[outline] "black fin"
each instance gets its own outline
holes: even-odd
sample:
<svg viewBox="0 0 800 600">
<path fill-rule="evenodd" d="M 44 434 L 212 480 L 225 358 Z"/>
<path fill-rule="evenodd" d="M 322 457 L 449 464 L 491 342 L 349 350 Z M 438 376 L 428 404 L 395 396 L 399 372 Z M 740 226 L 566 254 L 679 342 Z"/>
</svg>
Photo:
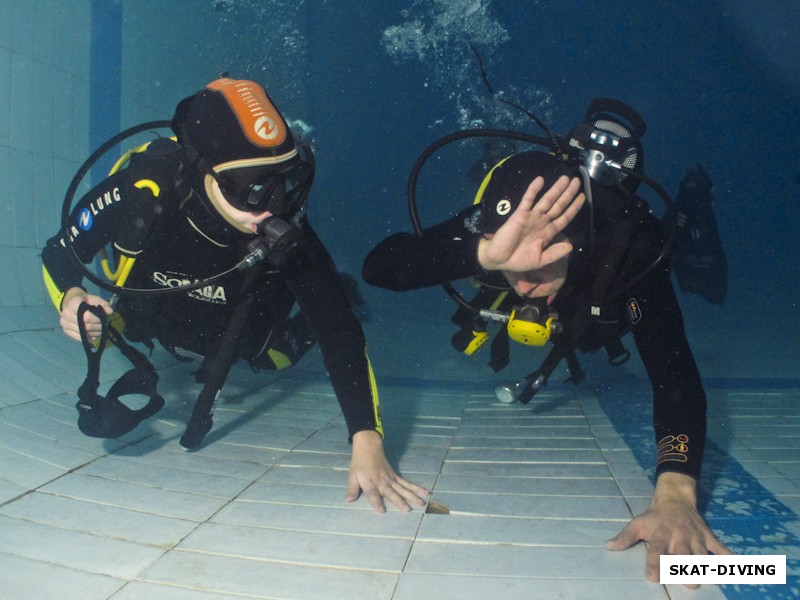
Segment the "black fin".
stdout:
<svg viewBox="0 0 800 600">
<path fill-rule="evenodd" d="M 707 172 L 698 164 L 683 177 L 675 204 L 678 219 L 673 256 L 673 268 L 680 290 L 685 293 L 694 293 L 700 295 L 712 304 L 722 305 L 726 297 L 728 280 L 728 267 L 726 257 L 719 234 L 714 211 L 715 201 L 711 180 Z"/>
</svg>

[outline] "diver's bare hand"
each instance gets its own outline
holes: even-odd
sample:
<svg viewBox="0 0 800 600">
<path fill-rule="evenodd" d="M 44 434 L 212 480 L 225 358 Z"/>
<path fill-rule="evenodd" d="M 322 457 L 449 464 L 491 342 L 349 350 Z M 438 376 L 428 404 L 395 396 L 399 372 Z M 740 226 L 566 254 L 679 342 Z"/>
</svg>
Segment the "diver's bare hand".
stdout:
<svg viewBox="0 0 800 600">
<path fill-rule="evenodd" d="M 81 341 L 77 313 L 80 306 L 84 302 L 90 305 L 102 307 L 107 316 L 112 314 L 113 310 L 109 303 L 103 298 L 95 295 L 89 294 L 82 289 L 76 287 L 68 290 L 65 294 L 62 303 L 60 325 L 65 335 L 77 341 Z M 99 338 L 102 332 L 101 323 L 97 316 L 88 311 L 83 314 L 87 335 L 90 341 L 94 341 Z"/>
<path fill-rule="evenodd" d="M 386 509 L 384 499 L 388 500 L 403 512 L 412 511 L 412 505 L 419 507 L 426 506 L 426 501 L 422 498 L 430 495 L 430 491 L 398 476 L 385 457 L 382 438 L 377 431 L 364 430 L 356 433 L 353 437 L 352 459 L 349 470 L 346 502 L 356 501 L 363 491 L 376 513 L 384 513 Z"/>
<path fill-rule="evenodd" d="M 710 553 L 718 555 L 728 555 L 732 552 L 717 539 L 696 509 L 696 482 L 690 477 L 677 473 L 667 473 L 659 476 L 651 506 L 642 514 L 632 519 L 620 533 L 606 544 L 608 550 L 626 550 L 640 541 L 647 541 L 646 568 L 646 576 L 649 581 L 658 582 L 660 575 L 660 556 L 665 555 L 706 555 Z M 684 587 L 697 588 L 697 584 Z"/>
<path fill-rule="evenodd" d="M 540 201 L 534 202 L 544 186 L 544 180 L 541 176 L 534 179 L 525 192 L 518 207 L 511 216 L 494 235 L 488 235 L 480 240 L 478 248 L 478 261 L 484 269 L 520 272 L 533 271 L 555 262 L 569 254 L 573 245 L 560 234 L 579 212 L 585 201 L 585 194 L 579 193 L 580 179 L 563 176 L 541 196 Z"/>
</svg>

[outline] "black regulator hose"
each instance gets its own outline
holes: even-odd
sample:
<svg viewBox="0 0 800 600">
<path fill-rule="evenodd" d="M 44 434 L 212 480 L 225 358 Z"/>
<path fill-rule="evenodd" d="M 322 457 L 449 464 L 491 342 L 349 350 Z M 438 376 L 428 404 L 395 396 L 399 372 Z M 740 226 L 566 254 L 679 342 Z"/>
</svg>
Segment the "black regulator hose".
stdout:
<svg viewBox="0 0 800 600">
<path fill-rule="evenodd" d="M 465 139 L 493 137 L 517 140 L 537 145 L 550 147 L 549 139 L 504 129 L 470 129 L 452 133 L 444 136 L 431 144 L 420 154 L 410 172 L 407 185 L 408 207 L 412 224 L 417 235 L 422 235 L 423 228 L 420 221 L 417 208 L 416 197 L 417 182 L 422 168 L 429 158 L 443 147 L 457 141 Z"/>
</svg>

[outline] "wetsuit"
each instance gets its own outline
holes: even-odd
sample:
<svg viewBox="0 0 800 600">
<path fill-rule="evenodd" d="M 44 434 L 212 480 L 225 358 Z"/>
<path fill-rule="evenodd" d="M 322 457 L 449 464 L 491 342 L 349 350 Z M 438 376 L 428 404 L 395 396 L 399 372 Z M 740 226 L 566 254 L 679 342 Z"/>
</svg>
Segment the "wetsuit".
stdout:
<svg viewBox="0 0 800 600">
<path fill-rule="evenodd" d="M 657 472 L 676 471 L 695 477 L 699 476 L 705 439 L 706 396 L 685 334 L 681 312 L 666 268 L 657 268 L 632 287 L 624 285 L 657 255 L 661 245 L 661 225 L 648 211 L 644 201 L 609 188 L 594 186 L 594 248 L 590 258 L 581 264 L 571 258 L 567 281 L 554 300 L 553 306 L 566 330 L 576 332 L 575 346 L 582 351 L 596 351 L 630 330 L 652 385 L 654 397 L 654 425 L 658 449 Z M 394 234 L 377 245 L 366 258 L 363 269 L 364 281 L 376 286 L 401 291 L 440 284 L 471 276 L 487 275 L 477 260 L 479 209 L 476 205 L 444 222 L 426 229 L 422 237 L 407 233 Z M 616 225 L 623 212 L 634 233 L 616 270 L 612 273 L 604 296 L 609 302 L 596 303 L 594 284 L 605 270 L 603 264 L 620 236 Z"/>
<path fill-rule="evenodd" d="M 156 150 L 134 155 L 129 166 L 105 180 L 80 200 L 70 218 L 73 247 L 82 261 L 88 264 L 103 246 L 118 240 L 135 224 L 136 212 L 150 202 L 133 184 L 143 178 L 155 180 L 162 190 L 163 210 L 150 228 L 149 237 L 126 283 L 125 287 L 156 289 L 202 280 L 232 268 L 247 254 L 247 242 L 253 238 L 226 225 L 218 214 L 188 186 L 174 185 L 184 155 L 178 146 L 158 157 Z M 295 300 L 322 352 L 324 362 L 341 407 L 351 436 L 360 430 L 382 430 L 378 410 L 378 400 L 361 325 L 353 313 L 330 255 L 304 218 L 299 223 L 310 251 L 290 269 L 276 275 L 262 274 L 248 291 L 256 297 L 237 355 L 255 366 L 275 368 L 266 351 L 277 344 L 285 354 L 300 353 L 293 345 L 300 343 L 288 325 Z M 159 340 L 167 349 L 179 353 L 186 351 L 203 356 L 213 354 L 226 330 L 235 305 L 242 292 L 244 271 L 238 271 L 215 284 L 195 291 L 152 297 L 120 295 L 114 309 L 125 321 L 125 335 L 133 341 Z M 71 260 L 61 232 L 48 241 L 42 253 L 45 279 L 58 309 L 65 291 L 82 285 L 82 272 Z"/>
</svg>

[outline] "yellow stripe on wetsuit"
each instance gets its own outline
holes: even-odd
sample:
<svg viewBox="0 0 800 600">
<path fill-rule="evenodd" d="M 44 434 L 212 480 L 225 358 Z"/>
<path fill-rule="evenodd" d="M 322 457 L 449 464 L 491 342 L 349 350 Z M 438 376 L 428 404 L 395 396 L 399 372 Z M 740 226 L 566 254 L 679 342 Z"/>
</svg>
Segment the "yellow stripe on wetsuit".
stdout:
<svg viewBox="0 0 800 600">
<path fill-rule="evenodd" d="M 52 278 L 47 269 L 43 264 L 42 266 L 42 270 L 44 282 L 52 302 L 59 313 L 61 312 L 61 305 L 66 292 L 60 290 Z"/>
<path fill-rule="evenodd" d="M 365 347 L 365 355 L 367 362 L 370 386 L 375 422 L 376 424 L 375 429 L 383 438 L 384 434 L 380 412 L 380 405 L 379 396 L 376 379 L 367 352 L 366 345 Z"/>
</svg>

